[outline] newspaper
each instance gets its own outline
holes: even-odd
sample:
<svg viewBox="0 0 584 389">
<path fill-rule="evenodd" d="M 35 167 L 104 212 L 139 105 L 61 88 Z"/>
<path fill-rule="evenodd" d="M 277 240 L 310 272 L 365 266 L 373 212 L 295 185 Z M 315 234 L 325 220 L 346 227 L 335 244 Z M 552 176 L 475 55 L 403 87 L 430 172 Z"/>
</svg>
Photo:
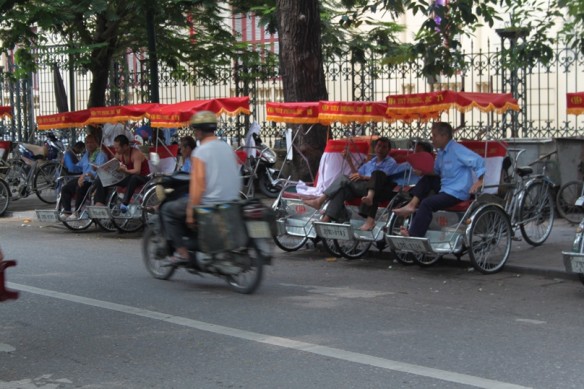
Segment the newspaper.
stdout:
<svg viewBox="0 0 584 389">
<path fill-rule="evenodd" d="M 104 164 L 99 166 L 93 165 L 96 169 L 97 174 L 101 181 L 103 186 L 106 187 L 114 185 L 118 183 L 124 179 L 127 175 L 127 174 L 118 170 L 120 165 L 120 161 L 114 158 L 110 160 Z"/>
</svg>

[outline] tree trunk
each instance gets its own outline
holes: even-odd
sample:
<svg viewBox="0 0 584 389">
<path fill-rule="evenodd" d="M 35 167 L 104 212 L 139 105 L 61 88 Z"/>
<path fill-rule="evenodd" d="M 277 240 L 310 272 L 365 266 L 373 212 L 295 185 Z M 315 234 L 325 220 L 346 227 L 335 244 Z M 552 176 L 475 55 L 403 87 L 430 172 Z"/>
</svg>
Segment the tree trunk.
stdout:
<svg viewBox="0 0 584 389">
<path fill-rule="evenodd" d="M 283 83 L 284 100 L 288 102 L 319 101 L 328 99 L 325 80 L 320 35 L 321 37 L 321 24 L 318 0 L 276 0 L 278 26 L 280 61 L 280 71 Z M 310 175 L 309 169 L 315 174 L 326 144 L 326 129 L 321 126 L 315 126 L 310 132 L 306 133 L 309 126 L 298 126 L 299 134 L 295 142 L 300 151 L 309 159 L 309 168 L 298 154 L 294 156 L 294 175 L 298 178 L 309 181 Z"/>
</svg>

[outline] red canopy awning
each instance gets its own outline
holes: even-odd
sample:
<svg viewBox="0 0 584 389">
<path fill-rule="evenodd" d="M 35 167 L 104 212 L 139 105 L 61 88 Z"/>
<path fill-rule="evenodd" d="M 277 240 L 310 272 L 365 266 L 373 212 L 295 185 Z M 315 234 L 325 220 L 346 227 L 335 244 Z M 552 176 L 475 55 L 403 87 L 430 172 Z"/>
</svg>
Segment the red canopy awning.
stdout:
<svg viewBox="0 0 584 389">
<path fill-rule="evenodd" d="M 148 113 L 152 127 L 183 127 L 188 125 L 191 117 L 195 112 L 206 110 L 213 112 L 217 115 L 224 114 L 234 116 L 242 113 L 246 114 L 250 114 L 249 101 L 249 97 L 220 98 L 216 99 L 187 101 L 173 104 L 160 105 L 150 110 Z"/>
<path fill-rule="evenodd" d="M 287 123 L 304 124 L 312 124 L 319 123 L 319 102 L 285 102 L 281 103 L 269 102 L 265 104 L 267 113 L 266 119 L 267 121 Z"/>
<path fill-rule="evenodd" d="M 146 103 L 142 104 L 135 104 L 118 106 L 100 107 L 95 107 L 89 108 L 89 118 L 85 124 L 110 123 L 122 122 L 131 120 L 132 121 L 137 121 L 147 117 L 149 112 L 159 106 L 159 104 L 153 103 Z"/>
<path fill-rule="evenodd" d="M 577 115 L 584 113 L 584 92 L 577 92 L 573 93 L 567 93 L 567 113 Z"/>
<path fill-rule="evenodd" d="M 388 120 L 393 121 L 415 121 L 413 120 L 426 121 L 439 118 L 441 113 L 451 108 L 454 108 L 461 112 L 466 112 L 474 108 L 478 109 L 482 112 L 493 112 L 502 113 L 508 110 L 520 110 L 517 101 L 510 93 L 483 93 L 461 92 L 449 91 L 442 91 L 416 94 L 394 95 L 387 96 L 387 112 Z"/>
<path fill-rule="evenodd" d="M 44 130 L 65 128 L 80 127 L 85 125 L 90 116 L 89 109 L 79 110 L 81 111 L 66 112 L 50 115 L 43 115 L 36 118 L 39 131 L 40 130 Z"/>
<path fill-rule="evenodd" d="M 12 117 L 12 111 L 10 106 L 0 106 L 0 118 L 7 117 Z"/>
<path fill-rule="evenodd" d="M 342 123 L 356 123 L 381 122 L 386 120 L 387 103 L 383 102 L 351 101 L 349 102 L 343 101 L 319 101 L 319 119 L 321 123 L 341 122 Z"/>
</svg>

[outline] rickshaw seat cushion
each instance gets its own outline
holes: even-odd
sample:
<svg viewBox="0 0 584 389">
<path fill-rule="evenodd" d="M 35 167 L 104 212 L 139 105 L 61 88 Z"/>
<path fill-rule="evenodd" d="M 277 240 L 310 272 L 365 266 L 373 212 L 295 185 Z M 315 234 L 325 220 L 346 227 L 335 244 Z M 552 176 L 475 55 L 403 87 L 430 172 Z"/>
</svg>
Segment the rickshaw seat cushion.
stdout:
<svg viewBox="0 0 584 389">
<path fill-rule="evenodd" d="M 390 156 L 399 164 L 407 161 L 407 156 L 412 153 L 412 151 L 407 149 L 391 149 L 389 153 Z"/>
<path fill-rule="evenodd" d="M 473 200 L 469 199 L 469 200 L 462 201 L 453 206 L 446 209 L 446 211 L 455 212 L 465 212 L 469 207 Z"/>
<path fill-rule="evenodd" d="M 157 164 L 153 164 L 149 158 L 148 162 L 150 171 L 156 173 L 169 174 L 173 173 L 176 169 L 178 152 L 179 152 L 179 144 L 174 144 L 172 145 L 157 145 L 149 147 L 148 152 L 158 154 L 159 160 Z"/>
</svg>

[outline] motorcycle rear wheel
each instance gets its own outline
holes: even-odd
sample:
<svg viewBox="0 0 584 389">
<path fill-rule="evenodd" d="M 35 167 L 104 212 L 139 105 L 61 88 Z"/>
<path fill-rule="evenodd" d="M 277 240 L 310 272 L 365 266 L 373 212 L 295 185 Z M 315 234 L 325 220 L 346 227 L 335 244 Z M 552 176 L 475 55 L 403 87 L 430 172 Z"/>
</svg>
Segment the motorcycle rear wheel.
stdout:
<svg viewBox="0 0 584 389">
<path fill-rule="evenodd" d="M 161 234 L 157 233 L 151 228 L 146 228 L 142 241 L 142 253 L 143 261 L 149 273 L 156 279 L 167 280 L 174 274 L 176 267 L 172 266 L 163 266 L 169 263 L 165 258 L 167 257 L 162 253 L 166 253 L 165 247 L 166 243 L 165 239 Z"/>
<path fill-rule="evenodd" d="M 230 275 L 226 277 L 226 281 L 230 289 L 238 293 L 245 294 L 250 294 L 256 291 L 260 285 L 263 277 L 263 273 L 264 259 L 260 251 L 257 247 L 255 242 L 252 240 L 245 251 L 239 252 L 229 252 L 225 254 L 233 263 L 242 268 L 241 272 L 235 275 Z"/>
</svg>

